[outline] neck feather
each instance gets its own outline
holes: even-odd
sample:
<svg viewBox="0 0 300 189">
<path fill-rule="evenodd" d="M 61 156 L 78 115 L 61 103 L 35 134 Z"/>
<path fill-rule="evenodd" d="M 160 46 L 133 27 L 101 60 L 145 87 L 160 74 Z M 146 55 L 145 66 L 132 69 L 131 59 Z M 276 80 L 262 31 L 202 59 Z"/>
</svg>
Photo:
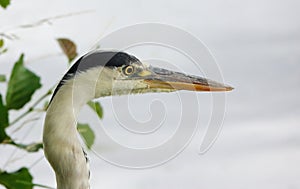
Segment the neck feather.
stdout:
<svg viewBox="0 0 300 189">
<path fill-rule="evenodd" d="M 77 116 L 82 106 L 95 97 L 94 88 L 95 84 L 91 81 L 83 80 L 84 78 L 77 77 L 66 82 L 60 89 L 59 89 L 49 105 L 46 116 L 43 135 L 44 151 L 47 158 L 54 170 L 56 175 L 57 187 L 59 189 L 65 189 L 69 188 L 76 189 L 89 189 L 89 172 L 87 162 L 81 146 L 80 140 L 78 138 L 77 127 Z"/>
</svg>

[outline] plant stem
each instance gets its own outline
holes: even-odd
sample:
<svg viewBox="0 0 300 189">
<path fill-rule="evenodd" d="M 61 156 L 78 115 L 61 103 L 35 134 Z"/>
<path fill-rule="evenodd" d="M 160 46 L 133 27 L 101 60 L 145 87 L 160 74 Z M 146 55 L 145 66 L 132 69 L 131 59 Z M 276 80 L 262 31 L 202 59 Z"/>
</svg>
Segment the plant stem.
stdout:
<svg viewBox="0 0 300 189">
<path fill-rule="evenodd" d="M 24 117 L 33 111 L 36 106 L 43 100 L 48 96 L 51 94 L 52 94 L 52 87 L 51 89 L 47 91 L 47 92 L 34 102 L 32 106 L 28 108 L 28 110 L 19 116 L 14 120 L 11 122 L 9 126 L 11 126 L 18 122 L 19 121 Z"/>
</svg>

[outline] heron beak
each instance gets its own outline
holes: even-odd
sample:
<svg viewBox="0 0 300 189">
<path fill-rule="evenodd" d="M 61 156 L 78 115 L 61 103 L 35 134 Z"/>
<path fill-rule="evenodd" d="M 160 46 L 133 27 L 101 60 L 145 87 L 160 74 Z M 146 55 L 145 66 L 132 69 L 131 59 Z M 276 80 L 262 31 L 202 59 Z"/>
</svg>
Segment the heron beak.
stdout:
<svg viewBox="0 0 300 189">
<path fill-rule="evenodd" d="M 229 91 L 233 90 L 233 87 L 204 78 L 196 76 L 188 75 L 178 72 L 176 72 L 160 68 L 150 66 L 147 70 L 143 70 L 143 71 L 139 73 L 139 76 L 143 78 L 145 83 L 150 87 L 148 88 L 157 89 L 163 89 L 178 90 L 201 91 Z"/>
</svg>

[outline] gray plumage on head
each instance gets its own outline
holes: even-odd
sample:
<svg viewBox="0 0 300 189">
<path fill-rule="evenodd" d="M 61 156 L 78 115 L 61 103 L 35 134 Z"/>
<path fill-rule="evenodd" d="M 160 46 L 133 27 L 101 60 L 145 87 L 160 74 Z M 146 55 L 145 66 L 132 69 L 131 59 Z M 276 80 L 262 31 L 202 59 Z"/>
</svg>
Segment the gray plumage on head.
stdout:
<svg viewBox="0 0 300 189">
<path fill-rule="evenodd" d="M 130 55 L 124 52 L 112 51 L 93 51 L 79 58 L 70 68 L 65 74 L 55 89 L 51 99 L 50 102 L 51 102 L 57 92 L 66 81 L 73 78 L 78 73 L 84 72 L 92 68 L 101 66 L 104 67 L 119 67 L 129 65 L 133 63 L 134 62 L 140 62 L 135 56 L 131 55 Z"/>
</svg>

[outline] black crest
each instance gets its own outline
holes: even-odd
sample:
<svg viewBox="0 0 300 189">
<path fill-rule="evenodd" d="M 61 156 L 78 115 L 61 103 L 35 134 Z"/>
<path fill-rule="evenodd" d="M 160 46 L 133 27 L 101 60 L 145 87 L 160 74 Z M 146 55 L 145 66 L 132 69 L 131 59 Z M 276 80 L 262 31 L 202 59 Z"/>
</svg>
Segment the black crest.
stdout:
<svg viewBox="0 0 300 189">
<path fill-rule="evenodd" d="M 65 82 L 66 81 L 73 78 L 77 73 L 84 72 L 92 68 L 101 66 L 104 67 L 120 67 L 124 65 L 129 65 L 133 62 L 138 62 L 139 60 L 135 57 L 124 52 L 110 51 L 96 51 L 89 53 L 79 58 L 71 67 L 63 77 L 57 86 L 53 94 L 50 103 L 57 92 Z"/>
</svg>

